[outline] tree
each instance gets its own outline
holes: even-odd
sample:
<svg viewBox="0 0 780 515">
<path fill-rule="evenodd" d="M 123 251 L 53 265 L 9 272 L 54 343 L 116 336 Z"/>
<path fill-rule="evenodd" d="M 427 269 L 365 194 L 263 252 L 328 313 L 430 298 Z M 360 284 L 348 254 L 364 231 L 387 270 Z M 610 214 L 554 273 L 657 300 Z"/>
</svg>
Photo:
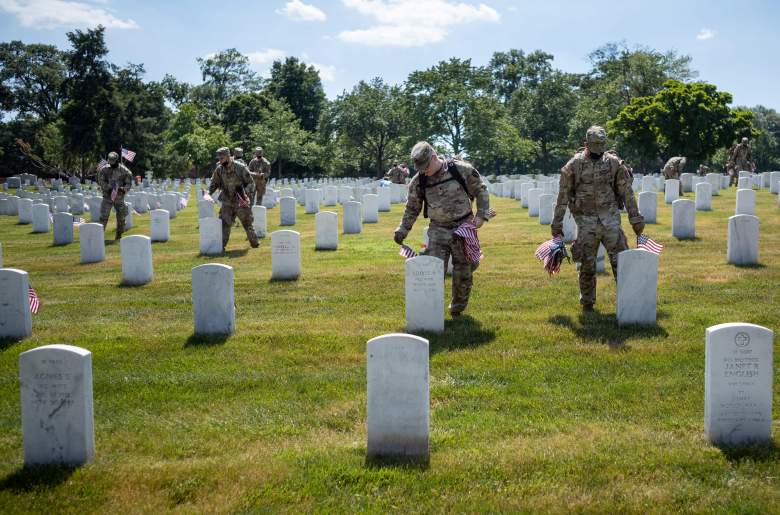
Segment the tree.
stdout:
<svg viewBox="0 0 780 515">
<path fill-rule="evenodd" d="M 491 90 L 503 103 L 507 104 L 516 90 L 523 88 L 535 88 L 552 70 L 551 62 L 553 58 L 552 54 L 537 50 L 527 55 L 521 50 L 512 49 L 507 52 L 495 52 L 490 60 L 489 67 L 491 75 Z"/>
<path fill-rule="evenodd" d="M 775 110 L 760 105 L 750 108 L 738 108 L 753 113 L 753 125 L 758 130 L 758 134 L 752 142 L 753 152 L 753 156 L 758 170 L 776 170 L 780 169 L 780 114 Z"/>
<path fill-rule="evenodd" d="M 66 78 L 65 54 L 52 45 L 34 44 L 27 45 L 19 41 L 0 43 L 0 97 L 0 108 L 9 112 L 14 111 L 18 117 L 36 116 L 44 123 L 52 122 L 58 115 L 66 92 L 63 86 Z"/>
<path fill-rule="evenodd" d="M 649 155 L 649 148 L 642 150 L 641 146 L 649 144 L 649 130 L 654 137 L 656 148 L 664 160 L 674 156 L 687 156 L 694 164 L 708 160 L 719 148 L 731 146 L 742 135 L 755 135 L 751 125 L 752 113 L 728 107 L 732 100 L 731 93 L 718 91 L 714 85 L 701 82 L 687 84 L 671 80 L 665 83 L 663 89 L 653 96 L 633 98 L 629 106 L 620 112 L 617 118 L 609 123 L 609 129 L 614 132 L 618 139 L 639 153 Z"/>
<path fill-rule="evenodd" d="M 298 119 L 303 129 L 312 132 L 316 129 L 326 101 L 325 94 L 318 71 L 313 66 L 307 65 L 294 57 L 288 57 L 283 61 L 276 61 L 272 64 L 270 79 L 267 85 L 267 91 L 279 99 L 284 100 Z"/>
<path fill-rule="evenodd" d="M 261 121 L 263 111 L 268 108 L 269 102 L 266 93 L 248 92 L 244 92 L 231 97 L 224 105 L 221 116 L 222 124 L 226 131 L 235 142 L 245 148 L 249 148 L 252 144 L 250 137 L 250 133 L 251 127 Z"/>
<path fill-rule="evenodd" d="M 432 138 L 443 143 L 455 154 L 459 154 L 465 150 L 464 140 L 466 136 L 465 123 L 468 109 L 479 97 L 484 96 L 489 85 L 489 74 L 485 69 L 472 67 L 471 61 L 453 58 L 448 61 L 441 61 L 435 66 L 424 71 L 413 72 L 409 77 L 406 84 L 406 91 L 409 96 L 414 121 Z"/>
<path fill-rule="evenodd" d="M 317 145 L 311 138 L 311 134 L 300 126 L 300 122 L 290 108 L 284 101 L 274 98 L 269 98 L 268 108 L 263 112 L 262 121 L 252 127 L 251 134 L 254 141 L 261 142 L 266 155 L 271 161 L 276 163 L 278 176 L 282 177 L 283 162 L 291 162 L 306 166 L 312 163 L 317 155 Z"/>
<path fill-rule="evenodd" d="M 170 74 L 166 74 L 160 83 L 166 101 L 177 108 L 182 104 L 188 101 L 191 89 L 190 85 L 177 79 Z"/>
<path fill-rule="evenodd" d="M 189 94 L 191 100 L 199 104 L 216 122 L 224 104 L 231 97 L 241 92 L 248 91 L 256 91 L 261 88 L 262 82 L 252 70 L 249 65 L 249 59 L 234 48 L 231 48 L 206 57 L 197 59 L 202 75 L 203 83 L 190 89 Z M 178 88 L 173 91 L 177 96 L 181 94 L 180 87 L 174 84 L 169 84 L 170 87 Z"/>
<path fill-rule="evenodd" d="M 394 157 L 398 156 L 397 146 L 403 131 L 405 118 L 402 108 L 402 94 L 400 88 L 385 84 L 380 77 L 368 83 L 362 81 L 357 84 L 350 93 L 346 93 L 337 98 L 332 107 L 334 119 L 332 123 L 338 134 L 343 135 L 345 144 L 357 148 L 364 154 L 370 157 L 374 164 L 376 176 L 383 177 L 389 152 Z"/>
</svg>

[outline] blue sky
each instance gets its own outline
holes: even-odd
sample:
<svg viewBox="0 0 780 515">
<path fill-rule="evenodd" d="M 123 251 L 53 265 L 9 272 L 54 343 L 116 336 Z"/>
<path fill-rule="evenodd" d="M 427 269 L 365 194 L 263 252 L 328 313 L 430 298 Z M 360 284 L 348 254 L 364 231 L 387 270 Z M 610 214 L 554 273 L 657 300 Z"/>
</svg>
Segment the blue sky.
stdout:
<svg viewBox="0 0 780 515">
<path fill-rule="evenodd" d="M 587 53 L 608 41 L 622 41 L 690 55 L 700 78 L 734 94 L 735 105 L 762 104 L 780 110 L 780 41 L 776 29 L 780 21 L 780 2 L 769 0 L 718 1 L 676 0 L 601 2 L 499 0 L 293 0 L 236 1 L 68 0 L 0 0 L 0 40 L 18 39 L 67 46 L 65 31 L 103 23 L 106 27 L 111 60 L 116 63 L 144 63 L 148 79 L 160 79 L 166 72 L 194 84 L 200 81 L 196 58 L 232 46 L 251 57 L 253 67 L 263 75 L 273 59 L 291 54 L 319 67 L 328 96 L 332 98 L 358 81 L 379 76 L 392 83 L 402 82 L 411 70 L 426 68 L 448 57 L 471 58 L 475 64 L 486 64 L 494 51 L 518 48 L 528 51 L 542 49 L 555 55 L 555 66 L 570 73 L 588 70 Z"/>
</svg>

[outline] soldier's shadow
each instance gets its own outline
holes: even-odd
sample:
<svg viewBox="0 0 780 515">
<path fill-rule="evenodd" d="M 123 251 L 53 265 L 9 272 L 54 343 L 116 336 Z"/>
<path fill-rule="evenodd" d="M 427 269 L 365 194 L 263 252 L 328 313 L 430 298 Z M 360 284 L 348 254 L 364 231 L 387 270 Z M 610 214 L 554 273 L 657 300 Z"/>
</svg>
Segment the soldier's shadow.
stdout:
<svg viewBox="0 0 780 515">
<path fill-rule="evenodd" d="M 780 461 L 780 448 L 773 440 L 768 442 L 739 445 L 716 445 L 725 458 L 731 462 L 736 464 L 744 461 L 749 462 L 776 462 Z"/>
<path fill-rule="evenodd" d="M 669 332 L 656 324 L 650 325 L 634 325 L 618 326 L 616 314 L 612 313 L 608 314 L 596 310 L 588 313 L 581 313 L 576 323 L 569 315 L 556 315 L 550 318 L 549 322 L 555 325 L 567 328 L 578 337 L 584 340 L 607 345 L 614 350 L 626 351 L 631 349 L 626 343 L 630 339 L 652 338 L 660 336 L 667 337 Z M 659 311 L 656 318 L 663 318 L 667 316 L 664 312 Z"/>
<path fill-rule="evenodd" d="M 44 488 L 57 486 L 67 481 L 75 471 L 77 467 L 65 465 L 38 465 L 34 466 L 23 466 L 0 480 L 0 491 L 21 492 L 28 492 Z"/>
<path fill-rule="evenodd" d="M 487 329 L 482 326 L 481 322 L 468 315 L 462 315 L 459 317 L 445 321 L 445 330 L 441 333 L 422 332 L 419 334 L 429 340 L 429 349 L 431 354 L 443 351 L 472 348 L 480 346 L 495 340 L 496 334 L 493 329 Z"/>
</svg>

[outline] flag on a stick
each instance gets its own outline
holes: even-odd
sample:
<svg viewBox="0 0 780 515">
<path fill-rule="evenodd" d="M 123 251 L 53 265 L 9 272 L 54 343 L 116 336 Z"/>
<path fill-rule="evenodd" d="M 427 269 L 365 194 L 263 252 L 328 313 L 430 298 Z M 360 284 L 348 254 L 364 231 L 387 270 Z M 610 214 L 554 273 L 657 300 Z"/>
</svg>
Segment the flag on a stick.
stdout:
<svg viewBox="0 0 780 515">
<path fill-rule="evenodd" d="M 128 149 L 122 148 L 121 147 L 121 152 L 122 158 L 128 161 L 129 162 L 133 162 L 133 161 L 136 156 L 136 152 L 133 151 Z"/>
<path fill-rule="evenodd" d="M 399 255 L 407 259 L 417 257 L 418 254 L 410 247 L 406 245 L 401 245 L 399 253 Z"/>
<path fill-rule="evenodd" d="M 37 314 L 39 310 L 40 306 L 40 302 L 39 298 L 37 294 L 31 285 L 29 287 L 29 296 L 28 294 L 30 310 L 32 314 Z"/>
<path fill-rule="evenodd" d="M 645 250 L 651 252 L 655 254 L 660 254 L 663 249 L 663 245 L 658 243 L 647 236 L 642 234 L 637 237 L 637 248 Z"/>
</svg>

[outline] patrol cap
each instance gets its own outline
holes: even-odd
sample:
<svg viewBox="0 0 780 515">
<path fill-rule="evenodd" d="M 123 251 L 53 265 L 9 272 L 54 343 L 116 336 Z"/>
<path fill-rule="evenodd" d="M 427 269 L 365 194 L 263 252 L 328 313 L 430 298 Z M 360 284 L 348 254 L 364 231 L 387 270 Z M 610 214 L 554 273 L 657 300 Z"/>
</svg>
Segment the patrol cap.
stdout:
<svg viewBox="0 0 780 515">
<path fill-rule="evenodd" d="M 603 127 L 593 125 L 586 132 L 586 142 L 589 150 L 597 154 L 603 153 L 606 149 L 607 138 L 605 129 Z"/>
<path fill-rule="evenodd" d="M 435 152 L 432 146 L 427 141 L 421 141 L 415 144 L 411 152 L 411 156 L 416 170 L 419 171 L 425 170 L 429 164 Z"/>
<path fill-rule="evenodd" d="M 243 150 L 241 147 L 237 147 L 235 148 L 234 149 L 234 156 L 239 157 L 243 156 Z"/>
<path fill-rule="evenodd" d="M 262 155 L 264 152 L 263 148 L 259 146 L 254 149 L 254 154 L 257 155 Z"/>
<path fill-rule="evenodd" d="M 747 137 L 743 137 L 741 141 L 743 141 L 741 142 L 747 144 L 749 140 L 748 139 Z"/>
<path fill-rule="evenodd" d="M 115 161 L 116 161 L 120 158 L 119 157 L 117 153 L 112 151 L 108 155 L 108 160 L 112 162 Z"/>
<path fill-rule="evenodd" d="M 217 150 L 216 154 L 220 157 L 223 156 L 229 156 L 230 154 L 229 148 L 227 147 L 221 147 Z"/>
</svg>

